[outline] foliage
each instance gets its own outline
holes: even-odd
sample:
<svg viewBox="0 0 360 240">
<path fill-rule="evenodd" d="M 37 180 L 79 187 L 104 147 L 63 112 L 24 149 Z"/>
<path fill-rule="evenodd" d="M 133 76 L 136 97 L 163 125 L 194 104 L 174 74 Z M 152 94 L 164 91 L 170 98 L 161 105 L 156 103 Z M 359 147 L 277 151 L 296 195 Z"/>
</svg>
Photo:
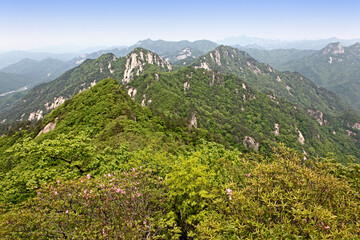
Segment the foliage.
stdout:
<svg viewBox="0 0 360 240">
<path fill-rule="evenodd" d="M 246 176 L 246 188 L 231 188 L 228 192 L 229 199 L 227 204 L 220 205 L 220 210 L 209 214 L 204 222 L 197 227 L 198 233 L 201 239 L 218 238 L 231 239 L 235 237 L 241 238 L 268 239 L 335 239 L 344 238 L 349 239 L 358 238 L 360 221 L 359 216 L 360 207 L 358 203 L 359 195 L 345 182 L 334 177 L 318 168 L 310 168 L 304 165 L 296 154 L 286 149 L 281 148 L 275 155 L 275 160 L 269 163 L 258 163 Z"/>
<path fill-rule="evenodd" d="M 37 196 L 25 204 L 24 208 L 16 216 L 12 213 L 5 214 L 1 225 L 2 233 L 9 237 L 32 239 L 47 238 L 96 239 L 125 239 L 144 238 L 148 239 L 165 238 L 164 229 L 171 227 L 172 220 L 166 218 L 164 201 L 166 202 L 165 193 L 166 189 L 162 181 L 148 171 L 133 168 L 131 172 L 105 174 L 101 177 L 92 177 L 89 173 L 87 176 L 74 181 L 70 180 L 63 182 L 59 180 L 54 184 L 45 184 L 40 188 L 35 187 Z"/>
<path fill-rule="evenodd" d="M 320 125 L 314 118 L 308 115 L 307 110 L 269 94 L 265 94 L 255 91 L 241 79 L 233 75 L 223 75 L 214 71 L 209 71 L 187 67 L 175 72 L 165 73 L 147 72 L 130 82 L 129 86 L 138 90 L 134 100 L 140 103 L 151 100 L 150 107 L 164 112 L 168 115 L 176 115 L 190 120 L 195 116 L 198 126 L 220 136 L 233 146 L 243 151 L 248 151 L 252 149 L 244 146 L 244 140 L 246 136 L 251 136 L 259 145 L 259 151 L 264 154 L 268 153 L 271 147 L 280 142 L 284 143 L 288 146 L 313 156 L 325 156 L 330 152 L 335 153 L 338 160 L 346 163 L 347 155 L 353 155 L 358 159 L 360 155 L 359 148 L 359 142 L 351 140 L 359 136 L 348 137 L 346 121 L 355 121 L 356 117 L 350 120 L 351 110 L 340 117 L 329 115 L 322 116 L 329 124 Z M 298 141 L 299 135 L 300 130 L 306 140 L 303 145 Z M 279 125 L 279 134 L 275 134 L 275 124 Z M 188 83 L 189 89 L 183 88 Z"/>
</svg>

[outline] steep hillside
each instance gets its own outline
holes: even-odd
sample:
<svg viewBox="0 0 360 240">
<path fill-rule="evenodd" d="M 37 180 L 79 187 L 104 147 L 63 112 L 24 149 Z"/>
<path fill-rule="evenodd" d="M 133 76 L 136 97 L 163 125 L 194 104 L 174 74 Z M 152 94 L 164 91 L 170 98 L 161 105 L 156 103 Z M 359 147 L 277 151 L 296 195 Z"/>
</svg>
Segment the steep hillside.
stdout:
<svg viewBox="0 0 360 240">
<path fill-rule="evenodd" d="M 284 64 L 281 68 L 293 71 L 297 71 L 311 79 L 317 84 L 334 92 L 344 100 L 349 105 L 355 109 L 360 111 L 360 73 L 359 69 L 360 65 L 360 42 L 348 47 L 343 47 L 340 42 L 328 44 L 326 47 L 310 56 Z"/>
<path fill-rule="evenodd" d="M 333 152 L 345 162 L 348 154 L 360 157 L 359 144 L 359 129 L 355 126 L 359 121 L 358 117 L 351 118 L 347 117 L 341 118 L 349 113 L 337 117 L 317 111 L 305 108 L 295 104 L 285 101 L 273 94 L 265 94 L 252 90 L 248 83 L 233 75 L 224 75 L 214 71 L 189 67 L 172 73 L 145 73 L 127 84 L 127 88 L 131 94 L 132 98 L 143 105 L 148 105 L 163 112 L 177 115 L 189 119 L 190 126 L 200 127 L 221 136 L 234 147 L 243 150 L 252 148 L 264 153 L 269 152 L 271 147 L 278 142 L 283 142 L 288 146 L 311 155 L 315 154 L 324 155 L 328 152 Z"/>
<path fill-rule="evenodd" d="M 103 79 L 109 77 L 113 77 L 123 82 L 129 81 L 130 79 L 139 75 L 145 70 L 155 66 L 165 71 L 171 70 L 171 65 L 157 55 L 144 49 L 138 48 L 127 56 L 122 58 L 117 58 L 112 54 L 104 55 L 95 60 L 87 60 L 79 66 L 68 71 L 53 81 L 36 86 L 31 90 L 21 99 L 21 103 L 17 105 L 9 111 L 1 115 L 1 121 L 6 122 L 17 120 L 39 120 L 47 113 L 58 106 L 66 100 L 74 96 L 78 93 L 87 89 Z"/>
<path fill-rule="evenodd" d="M 167 117 L 163 114 L 135 103 L 128 95 L 125 89 L 112 79 L 105 79 L 89 89 L 78 94 L 54 110 L 35 128 L 0 137 L 0 239 L 41 239 L 45 238 L 86 239 L 204 239 L 216 238 L 235 239 L 240 238 L 251 239 L 281 239 L 285 233 L 288 238 L 338 239 L 359 237 L 358 223 L 360 214 L 359 201 L 359 165 L 341 166 L 333 158 L 309 159 L 304 162 L 302 157 L 291 150 L 282 146 L 266 154 L 245 153 L 227 148 L 218 143 L 211 142 L 211 134 L 200 128 L 189 128 L 182 119 Z M 197 87 L 209 86 L 210 73 L 188 68 L 178 74 L 193 74 L 187 93 L 198 93 Z M 216 75 L 212 86 L 214 90 L 234 87 L 235 81 L 241 88 L 243 83 L 233 76 Z M 165 88 L 165 78 L 174 73 L 159 73 L 159 80 Z M 251 89 L 243 89 L 238 91 L 251 97 Z"/>
<path fill-rule="evenodd" d="M 128 153 L 135 151 L 140 152 L 148 147 L 153 148 L 160 152 L 173 151 L 177 149 L 186 148 L 185 144 L 191 145 L 196 143 L 197 135 L 206 138 L 206 132 L 194 129 L 188 129 L 184 121 L 179 118 L 167 118 L 163 114 L 151 111 L 132 101 L 125 89 L 112 79 L 105 79 L 90 89 L 78 94 L 55 109 L 37 127 L 27 131 L 18 132 L 14 135 L 0 137 L 0 202 L 7 201 L 15 202 L 20 201 L 27 197 L 32 196 L 34 184 L 40 184 L 45 181 L 58 179 L 70 179 L 89 171 L 112 171 L 119 168 L 115 163 L 120 159 L 121 151 Z M 32 144 L 40 148 L 34 151 L 28 151 Z M 10 184 L 6 183 L 14 177 L 18 179 Z M 48 144 L 48 148 L 43 152 L 39 149 Z M 17 152 L 17 147 L 21 147 L 21 151 Z M 107 158 L 102 157 L 103 153 L 107 155 Z M 12 150 L 5 151 L 13 146 Z M 51 152 L 51 147 L 56 152 Z M 60 143 L 56 139 L 61 139 Z"/>
<path fill-rule="evenodd" d="M 260 63 L 245 52 L 226 46 L 220 46 L 213 51 L 197 59 L 192 65 L 198 68 L 202 68 L 208 70 L 217 70 L 224 74 L 233 74 L 244 79 L 248 84 L 256 90 L 266 93 L 272 93 L 279 97 L 298 104 L 303 107 L 312 110 L 329 113 L 333 113 L 338 115 L 347 108 L 335 94 L 323 88 L 318 87 L 312 82 L 300 74 L 288 72 L 280 72 L 274 69 L 270 66 L 266 64 Z"/>
</svg>

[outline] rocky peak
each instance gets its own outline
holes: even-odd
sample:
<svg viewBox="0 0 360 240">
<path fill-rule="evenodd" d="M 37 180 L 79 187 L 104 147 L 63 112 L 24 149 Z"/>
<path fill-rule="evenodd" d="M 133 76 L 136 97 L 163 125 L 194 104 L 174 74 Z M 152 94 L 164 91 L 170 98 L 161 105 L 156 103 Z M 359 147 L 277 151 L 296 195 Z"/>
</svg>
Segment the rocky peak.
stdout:
<svg viewBox="0 0 360 240">
<path fill-rule="evenodd" d="M 326 55 L 329 54 L 334 54 L 332 55 L 340 54 L 344 53 L 344 48 L 340 42 L 336 42 L 334 43 L 329 43 L 326 47 L 321 50 L 322 54 Z"/>
<path fill-rule="evenodd" d="M 229 68 L 231 62 L 245 62 L 241 60 L 243 60 L 248 55 L 244 52 L 234 48 L 228 46 L 220 45 L 214 50 L 203 56 L 199 58 L 199 62 L 195 64 L 196 69 L 197 68 L 203 68 L 209 70 L 214 70 L 219 68 L 220 67 L 225 67 Z"/>
<path fill-rule="evenodd" d="M 145 65 L 150 64 L 159 66 L 162 69 L 166 71 L 171 71 L 172 69 L 172 65 L 155 53 L 145 49 L 141 48 L 136 48 L 130 53 L 126 56 L 125 67 L 124 73 L 122 81 L 124 84 L 129 83 L 134 76 L 139 76 L 144 70 Z"/>
</svg>

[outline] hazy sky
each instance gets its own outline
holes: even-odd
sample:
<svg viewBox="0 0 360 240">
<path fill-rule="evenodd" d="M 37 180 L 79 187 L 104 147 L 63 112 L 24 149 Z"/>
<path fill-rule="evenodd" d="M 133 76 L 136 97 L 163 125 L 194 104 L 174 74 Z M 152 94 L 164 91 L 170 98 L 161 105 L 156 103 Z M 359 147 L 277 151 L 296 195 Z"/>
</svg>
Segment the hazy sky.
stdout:
<svg viewBox="0 0 360 240">
<path fill-rule="evenodd" d="M 190 40 L 207 39 L 215 41 L 228 37 L 243 35 L 276 39 L 315 39 L 333 37 L 348 39 L 355 38 L 360 38 L 360 0 L 344 0 L 340 1 L 324 0 L 250 0 L 246 1 L 238 0 L 191 0 L 172 1 L 150 0 L 97 0 L 0 0 L 0 51 L 20 49 L 32 49 L 53 46 L 59 46 L 68 47 L 73 46 L 84 47 L 101 45 L 106 46 L 130 45 L 140 40 L 148 38 L 170 40 Z"/>
</svg>

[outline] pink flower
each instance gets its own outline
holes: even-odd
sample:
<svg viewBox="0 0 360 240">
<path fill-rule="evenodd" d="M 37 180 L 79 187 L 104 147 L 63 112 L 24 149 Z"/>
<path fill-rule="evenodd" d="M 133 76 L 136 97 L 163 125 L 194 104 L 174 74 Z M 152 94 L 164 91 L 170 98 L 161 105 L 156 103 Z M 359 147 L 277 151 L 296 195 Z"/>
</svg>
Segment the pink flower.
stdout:
<svg viewBox="0 0 360 240">
<path fill-rule="evenodd" d="M 58 194 L 56 190 L 54 193 L 56 196 Z"/>
<path fill-rule="evenodd" d="M 68 213 L 70 211 L 66 210 L 65 213 Z"/>
<path fill-rule="evenodd" d="M 40 192 L 37 192 L 37 195 L 40 195 Z"/>
<path fill-rule="evenodd" d="M 132 168 L 132 172 L 135 172 L 137 170 L 134 168 Z"/>
<path fill-rule="evenodd" d="M 87 194 L 87 190 L 84 190 L 84 194 Z"/>
<path fill-rule="evenodd" d="M 109 172 L 107 176 L 110 177 L 111 177 L 111 174 Z"/>
<path fill-rule="evenodd" d="M 325 229 L 330 229 L 330 226 L 326 226 Z"/>
<path fill-rule="evenodd" d="M 60 180 L 57 180 L 57 183 L 60 184 Z"/>
<path fill-rule="evenodd" d="M 91 175 L 89 174 L 87 174 L 86 178 L 89 179 L 91 178 Z"/>
<path fill-rule="evenodd" d="M 226 188 L 226 193 L 229 197 L 229 200 L 233 199 L 231 198 L 232 190 L 230 188 Z"/>
<path fill-rule="evenodd" d="M 251 173 L 247 173 L 249 174 L 246 174 L 246 177 L 251 177 Z"/>
</svg>

